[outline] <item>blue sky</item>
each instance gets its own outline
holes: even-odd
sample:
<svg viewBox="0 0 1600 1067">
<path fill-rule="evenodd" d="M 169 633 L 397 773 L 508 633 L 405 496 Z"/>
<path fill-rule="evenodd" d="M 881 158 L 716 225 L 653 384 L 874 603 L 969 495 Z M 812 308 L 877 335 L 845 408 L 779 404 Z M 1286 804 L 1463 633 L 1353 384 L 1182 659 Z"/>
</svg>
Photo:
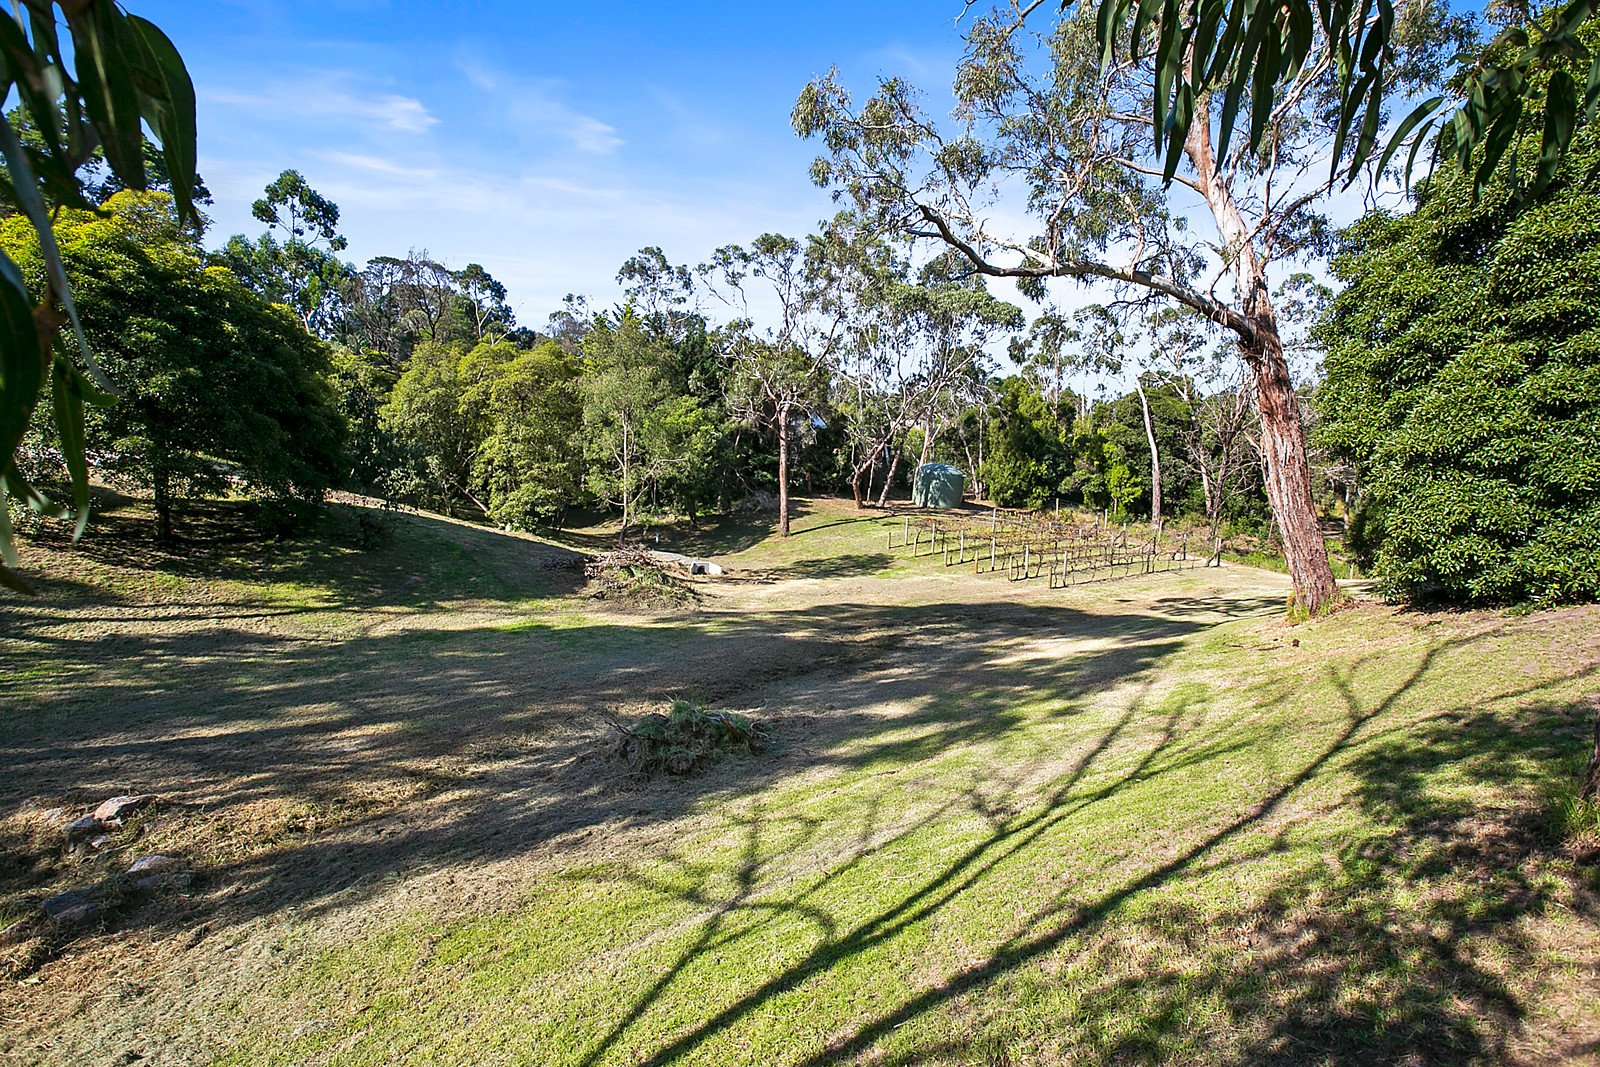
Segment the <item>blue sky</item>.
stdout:
<svg viewBox="0 0 1600 1067">
<path fill-rule="evenodd" d="M 128 6 L 166 29 L 188 62 L 199 96 L 201 170 L 216 198 L 212 239 L 261 231 L 248 207 L 277 172 L 293 167 L 340 206 L 353 261 L 423 249 L 455 268 L 477 261 L 508 285 L 520 321 L 538 327 L 569 291 L 614 300 L 616 267 L 642 245 L 660 245 L 674 262 L 699 262 L 715 247 L 773 230 L 800 235 L 833 210 L 827 195 L 810 184 L 806 171 L 816 150 L 794 137 L 787 116 L 803 84 L 836 63 L 858 87 L 880 74 L 901 73 L 932 90 L 947 87 L 962 44 L 954 24 L 960 0 L 891 3 L 709 4 L 388 3 L 375 0 L 305 2 L 134 0 Z"/>
</svg>

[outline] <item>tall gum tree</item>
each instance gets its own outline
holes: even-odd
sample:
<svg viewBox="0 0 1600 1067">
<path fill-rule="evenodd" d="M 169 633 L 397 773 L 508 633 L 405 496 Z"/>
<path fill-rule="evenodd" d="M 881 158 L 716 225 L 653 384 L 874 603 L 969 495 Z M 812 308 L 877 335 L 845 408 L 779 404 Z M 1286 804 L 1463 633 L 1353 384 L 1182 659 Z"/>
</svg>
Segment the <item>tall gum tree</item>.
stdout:
<svg viewBox="0 0 1600 1067">
<path fill-rule="evenodd" d="M 729 245 L 717 250 L 709 261 L 696 269 L 711 294 L 735 310 L 738 316 L 724 330 L 729 364 L 728 406 L 732 414 L 772 431 L 778 446 L 777 481 L 780 537 L 790 536 L 789 475 L 795 420 L 810 416 L 824 392 L 826 380 L 845 334 L 845 307 L 829 299 L 830 278 L 817 243 L 769 233 L 761 235 L 747 247 Z M 751 308 L 752 295 L 774 307 L 759 326 Z"/>
<path fill-rule="evenodd" d="M 955 133 L 948 134 L 926 116 L 913 89 L 899 78 L 886 80 L 858 107 L 833 72 L 805 87 L 792 115 L 798 134 L 822 139 L 827 152 L 814 163 L 813 177 L 886 229 L 942 242 L 959 252 L 979 274 L 1016 279 L 1026 293 L 1043 297 L 1048 279 L 1065 278 L 1112 287 L 1123 301 L 1180 304 L 1229 331 L 1252 378 L 1260 414 L 1267 489 L 1300 608 L 1319 613 L 1339 597 L 1314 506 L 1304 430 L 1269 284 L 1275 263 L 1323 254 L 1332 228 L 1320 209 L 1331 190 L 1339 86 L 1334 51 L 1323 38 L 1291 79 L 1264 84 L 1264 95 L 1205 93 L 1193 99 L 1170 186 L 1163 179 L 1166 149 L 1150 137 L 1151 99 L 1170 75 L 1149 58 L 1104 62 L 1091 10 L 1075 8 L 1045 35 L 1032 34 L 1015 12 L 974 22 L 955 82 Z M 1390 90 L 1431 83 L 1442 76 L 1440 57 L 1459 29 L 1438 5 L 1423 0 L 1402 6 L 1396 20 Z M 1269 131 L 1257 151 L 1240 135 L 1220 152 L 1218 130 L 1259 117 Z M 1032 233 L 1020 234 L 1003 227 L 1015 199 L 1025 199 Z"/>
</svg>

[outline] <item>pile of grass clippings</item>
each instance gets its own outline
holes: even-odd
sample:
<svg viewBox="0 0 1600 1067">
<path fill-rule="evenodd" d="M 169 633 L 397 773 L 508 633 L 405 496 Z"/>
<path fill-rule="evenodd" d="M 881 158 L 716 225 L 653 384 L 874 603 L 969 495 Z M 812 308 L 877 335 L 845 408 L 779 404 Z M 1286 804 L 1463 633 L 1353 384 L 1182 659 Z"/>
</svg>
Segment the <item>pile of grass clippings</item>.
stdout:
<svg viewBox="0 0 1600 1067">
<path fill-rule="evenodd" d="M 675 700 L 668 712 L 647 714 L 630 726 L 614 719 L 610 723 L 620 736 L 611 748 L 612 755 L 626 763 L 637 773 L 648 775 L 663 771 L 675 775 L 685 775 L 704 767 L 722 754 L 730 752 L 759 753 L 767 747 L 767 735 L 763 726 L 750 718 L 733 712 L 708 710 L 684 700 Z"/>
</svg>

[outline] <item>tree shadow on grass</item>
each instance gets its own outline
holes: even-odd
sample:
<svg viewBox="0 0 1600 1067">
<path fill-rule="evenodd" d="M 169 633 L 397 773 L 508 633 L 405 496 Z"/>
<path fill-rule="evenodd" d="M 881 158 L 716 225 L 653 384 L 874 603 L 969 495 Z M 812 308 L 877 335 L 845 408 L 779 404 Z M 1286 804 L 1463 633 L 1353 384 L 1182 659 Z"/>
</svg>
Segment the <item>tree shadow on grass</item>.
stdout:
<svg viewBox="0 0 1600 1067">
<path fill-rule="evenodd" d="M 94 681 L 48 695 L 31 725 L 4 731 L 5 800 L 47 790 L 77 790 L 89 799 L 124 791 L 202 790 L 225 818 L 243 805 L 293 796 L 333 807 L 354 789 L 402 779 L 426 805 L 381 809 L 330 832 L 287 836 L 277 848 L 211 867 L 188 914 L 130 912 L 115 924 L 235 924 L 290 909 L 304 919 L 358 908 L 405 875 L 512 860 L 602 826 L 613 833 L 685 816 L 710 795 L 738 801 L 803 772 L 893 773 L 939 755 L 1003 742 L 1024 725 L 1072 729 L 1091 696 L 1147 681 L 1191 635 L 1222 617 L 1200 601 L 1108 615 L 998 602 L 916 605 L 839 604 L 755 615 L 709 611 L 671 621 L 618 619 L 321 639 L 292 638 L 227 624 L 208 632 L 108 636 L 91 630 L 57 637 L 59 654 L 102 667 Z M 948 1048 L 916 1036 L 916 1024 L 1024 979 L 1049 959 L 1127 953 L 1128 942 L 1169 945 L 1169 963 L 1094 982 L 1083 1002 L 1124 1025 L 1099 1029 L 1066 1019 L 1059 1037 L 1109 1059 L 1182 1059 L 1208 1037 L 1190 1020 L 1197 990 L 1223 1006 L 1231 1027 L 1222 1058 L 1247 1062 L 1495 1056 L 1494 1025 L 1515 1026 L 1520 1003 L 1469 957 L 1447 922 L 1398 940 L 1371 901 L 1393 902 L 1394 886 L 1439 819 L 1422 815 L 1429 769 L 1443 752 L 1492 783 L 1543 752 L 1507 735 L 1521 724 L 1451 708 L 1435 717 L 1440 736 L 1392 729 L 1385 717 L 1449 646 L 1436 646 L 1385 695 L 1361 697 L 1354 675 L 1333 679 L 1347 707 L 1332 736 L 1306 738 L 1309 755 L 1201 838 L 1129 857 L 1111 884 L 1085 895 L 1044 897 L 1000 946 L 916 989 L 885 984 L 872 1005 L 801 1062 L 819 1064 L 886 1051 L 887 1063 L 963 1057 L 1041 1039 L 1008 1031 L 1003 1017 Z M 797 815 L 754 806 L 741 826 L 745 846 L 729 893 L 689 877 L 685 897 L 715 920 L 600 1033 L 587 1055 L 595 1063 L 704 956 L 790 917 L 810 928 L 815 945 L 644 1055 L 658 1064 L 700 1052 L 805 983 L 876 951 L 970 900 L 992 895 L 998 873 L 1036 858 L 1085 811 L 1106 812 L 1137 786 L 1213 768 L 1267 734 L 1198 722 L 1183 691 L 1158 702 L 1135 700 L 1101 731 L 1076 743 L 1072 763 L 1046 788 L 994 771 L 933 813 L 976 816 L 988 830 L 866 916 L 836 914 L 826 893 L 916 832 L 867 810 L 852 855 L 787 899 L 759 891 L 770 870 L 761 842 L 781 827 L 802 848 L 810 832 Z M 1260 942 L 1243 954 L 1193 939 L 1214 916 L 1162 908 L 1191 879 L 1226 867 L 1246 840 L 1272 830 L 1306 784 L 1335 773 L 1354 776 L 1357 799 L 1395 831 L 1391 853 L 1353 844 L 1328 874 L 1284 873 L 1267 901 L 1223 916 Z M 766 757 L 728 760 L 702 778 L 638 783 L 616 767 L 580 758 L 595 739 L 597 711 L 660 703 L 680 693 L 762 713 L 774 724 L 776 750 Z M 1018 639 L 1043 634 L 1086 639 L 1065 655 L 1017 656 Z M 1405 968 L 1367 1004 L 1350 998 L 1360 976 Z M 1445 850 L 1444 871 L 1479 862 Z M 902 709 L 887 718 L 861 709 L 887 702 Z M 1501 893 L 1510 916 L 1529 906 Z"/>
<path fill-rule="evenodd" d="M 1158 863 L 1095 896 L 1045 903 L 987 958 L 939 975 L 921 992 L 880 986 L 876 1001 L 822 1047 L 793 1061 L 813 1067 L 867 1057 L 886 1063 L 1016 1062 L 1069 1056 L 1095 1062 L 1284 1062 L 1451 1063 L 1503 1059 L 1523 1017 L 1522 994 L 1506 978 L 1536 953 L 1515 923 L 1545 907 L 1553 889 L 1521 860 L 1538 846 L 1525 811 L 1487 813 L 1457 792 L 1435 793 L 1431 777 L 1442 766 L 1463 767 L 1473 785 L 1498 791 L 1528 786 L 1529 767 L 1548 766 L 1559 752 L 1557 724 L 1571 724 L 1573 707 L 1539 703 L 1507 716 L 1449 707 L 1414 729 L 1391 728 L 1384 720 L 1448 649 L 1472 643 L 1466 638 L 1433 646 L 1386 696 L 1362 700 L 1351 673 L 1330 679 L 1346 705 L 1342 728 L 1313 746 L 1310 758 L 1232 819 Z M 1150 710 L 1135 702 L 1053 787 L 1046 801 L 1014 815 L 1004 797 L 972 798 L 971 810 L 992 813 L 993 830 L 867 918 L 845 921 L 814 900 L 827 878 L 791 899 L 813 931 L 813 948 L 641 1059 L 655 1066 L 702 1054 L 809 980 L 877 951 L 910 926 L 929 921 L 965 894 L 994 898 L 991 872 L 1095 805 L 1109 804 L 1133 784 L 1218 759 L 1227 737 L 1182 731 L 1180 706 L 1150 738 L 1144 756 L 1107 780 L 1084 781 L 1133 721 Z M 1179 891 L 1193 880 L 1288 847 L 1295 821 L 1286 817 L 1299 792 L 1319 777 L 1353 776 L 1356 801 L 1382 830 L 1350 844 L 1320 869 L 1288 869 L 1250 906 L 1205 913 L 1186 904 Z M 1011 1032 L 1004 1007 L 1019 984 L 1038 984 L 1046 960 L 1080 975 L 1072 1013 L 1047 1035 Z M 677 957 L 626 1016 L 634 1022 L 705 952 L 732 945 L 711 930 Z M 907 1042 L 901 1030 L 959 1007 L 964 1022 L 987 1015 L 968 1037 Z M 586 1054 L 585 1065 L 603 1061 L 622 1029 L 613 1027 Z M 752 896 L 745 889 L 719 904 L 719 927 Z M 949 1025 L 933 1024 L 917 1032 L 949 1033 Z"/>
<path fill-rule="evenodd" d="M 796 561 L 766 572 L 766 577 L 778 579 L 833 579 L 869 576 L 878 573 L 893 563 L 895 559 L 886 552 L 841 555 Z"/>
<path fill-rule="evenodd" d="M 729 513 L 706 516 L 692 522 L 680 520 L 640 527 L 629 535 L 629 542 L 639 544 L 648 549 L 657 549 L 695 556 L 718 557 L 745 551 L 774 537 L 777 531 L 776 509 L 741 508 Z M 606 551 L 616 547 L 616 532 L 611 530 L 566 529 L 555 533 L 552 539 L 581 551 L 594 552 Z M 807 499 L 790 497 L 790 524 L 801 524 L 813 512 L 813 505 Z M 804 530 L 796 529 L 791 536 L 796 536 Z"/>
<path fill-rule="evenodd" d="M 708 611 L 669 621 L 592 620 L 558 625 L 532 620 L 501 628 L 409 632 L 319 641 L 242 628 L 232 621 L 197 632 L 108 634 L 92 629 L 51 635 L 48 654 L 96 667 L 88 677 L 50 691 L 0 730 L 0 757 L 8 768 L 0 802 L 40 795 L 90 802 L 123 791 L 203 798 L 207 810 L 177 815 L 204 821 L 283 801 L 353 817 L 338 831 L 265 829 L 276 848 L 205 870 L 203 886 L 226 890 L 225 914 L 241 921 L 293 906 L 304 914 L 351 905 L 386 879 L 410 871 L 507 859 L 588 827 L 642 825 L 682 815 L 709 791 L 751 793 L 802 769 L 902 766 L 939 751 L 1002 736 L 1024 718 L 1014 707 L 1023 692 L 1069 706 L 1109 685 L 1143 676 L 1202 623 L 1133 614 L 1102 617 L 1060 607 L 836 604 L 760 615 Z M 624 768 L 584 758 L 604 732 L 600 713 L 640 706 L 654 708 L 679 694 L 755 711 L 771 722 L 775 749 L 765 757 L 730 759 L 704 778 L 639 783 Z M 1000 662 L 994 651 L 1017 634 L 1116 634 L 1110 647 L 1063 659 Z M 942 675 L 896 659 L 910 634 L 943 643 Z M 857 712 L 861 704 L 892 700 L 910 709 L 889 721 Z M 351 795 L 403 797 L 366 815 L 349 807 Z"/>
<path fill-rule="evenodd" d="M 570 594 L 583 587 L 582 556 L 570 550 L 420 513 L 381 514 L 377 509 L 357 505 L 329 504 L 306 535 L 279 539 L 263 536 L 252 522 L 254 504 L 232 500 L 190 503 L 186 537 L 174 546 L 159 542 L 146 504 L 108 493 L 88 536 L 74 547 L 62 523 L 46 526 L 35 539 L 63 553 L 59 558 L 75 569 L 102 567 L 113 577 L 92 582 L 53 572 L 35 580 L 40 596 L 0 600 L 0 634 L 19 636 L 56 626 L 69 610 L 74 624 L 153 622 L 188 617 L 212 623 L 320 612 L 360 614 L 387 609 L 438 610 L 475 598 L 505 600 L 554 598 Z M 176 597 L 164 577 L 212 583 L 245 583 L 252 587 L 236 601 L 212 595 L 192 604 Z M 381 528 L 365 548 L 358 519 L 377 520 Z M 280 597 L 263 596 L 260 584 L 283 590 Z M 84 608 L 116 608 L 114 615 L 96 616 Z"/>
</svg>

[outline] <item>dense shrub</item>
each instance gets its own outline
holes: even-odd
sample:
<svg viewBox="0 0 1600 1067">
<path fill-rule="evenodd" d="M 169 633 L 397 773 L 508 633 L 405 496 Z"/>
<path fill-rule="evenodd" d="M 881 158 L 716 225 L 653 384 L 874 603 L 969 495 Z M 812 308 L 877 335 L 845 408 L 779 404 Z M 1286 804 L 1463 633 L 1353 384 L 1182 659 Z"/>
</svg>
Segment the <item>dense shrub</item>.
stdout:
<svg viewBox="0 0 1600 1067">
<path fill-rule="evenodd" d="M 317 502 L 342 477 L 345 422 L 332 401 L 328 380 L 330 353 L 286 308 L 268 303 L 226 269 L 203 266 L 191 235 L 178 225 L 169 195 L 124 191 L 109 199 L 101 212 L 63 211 L 54 230 L 94 351 L 122 396 L 88 411 L 89 446 L 101 468 L 152 490 L 162 535 L 170 535 L 173 500 L 233 486 L 285 501 Z M 21 215 L 0 223 L 0 246 L 31 276 L 44 270 L 35 234 Z"/>
<path fill-rule="evenodd" d="M 1582 131 L 1563 183 L 1536 203 L 1515 204 L 1506 189 L 1492 190 L 1475 202 L 1467 178 L 1444 170 L 1430 182 L 1412 214 L 1373 214 L 1352 228 L 1334 270 L 1348 285 L 1318 328 L 1327 350 L 1326 379 L 1317 396 L 1321 444 L 1355 462 L 1364 488 L 1352 539 L 1390 596 L 1477 604 L 1590 600 L 1600 596 L 1600 204 L 1595 131 Z"/>
</svg>

